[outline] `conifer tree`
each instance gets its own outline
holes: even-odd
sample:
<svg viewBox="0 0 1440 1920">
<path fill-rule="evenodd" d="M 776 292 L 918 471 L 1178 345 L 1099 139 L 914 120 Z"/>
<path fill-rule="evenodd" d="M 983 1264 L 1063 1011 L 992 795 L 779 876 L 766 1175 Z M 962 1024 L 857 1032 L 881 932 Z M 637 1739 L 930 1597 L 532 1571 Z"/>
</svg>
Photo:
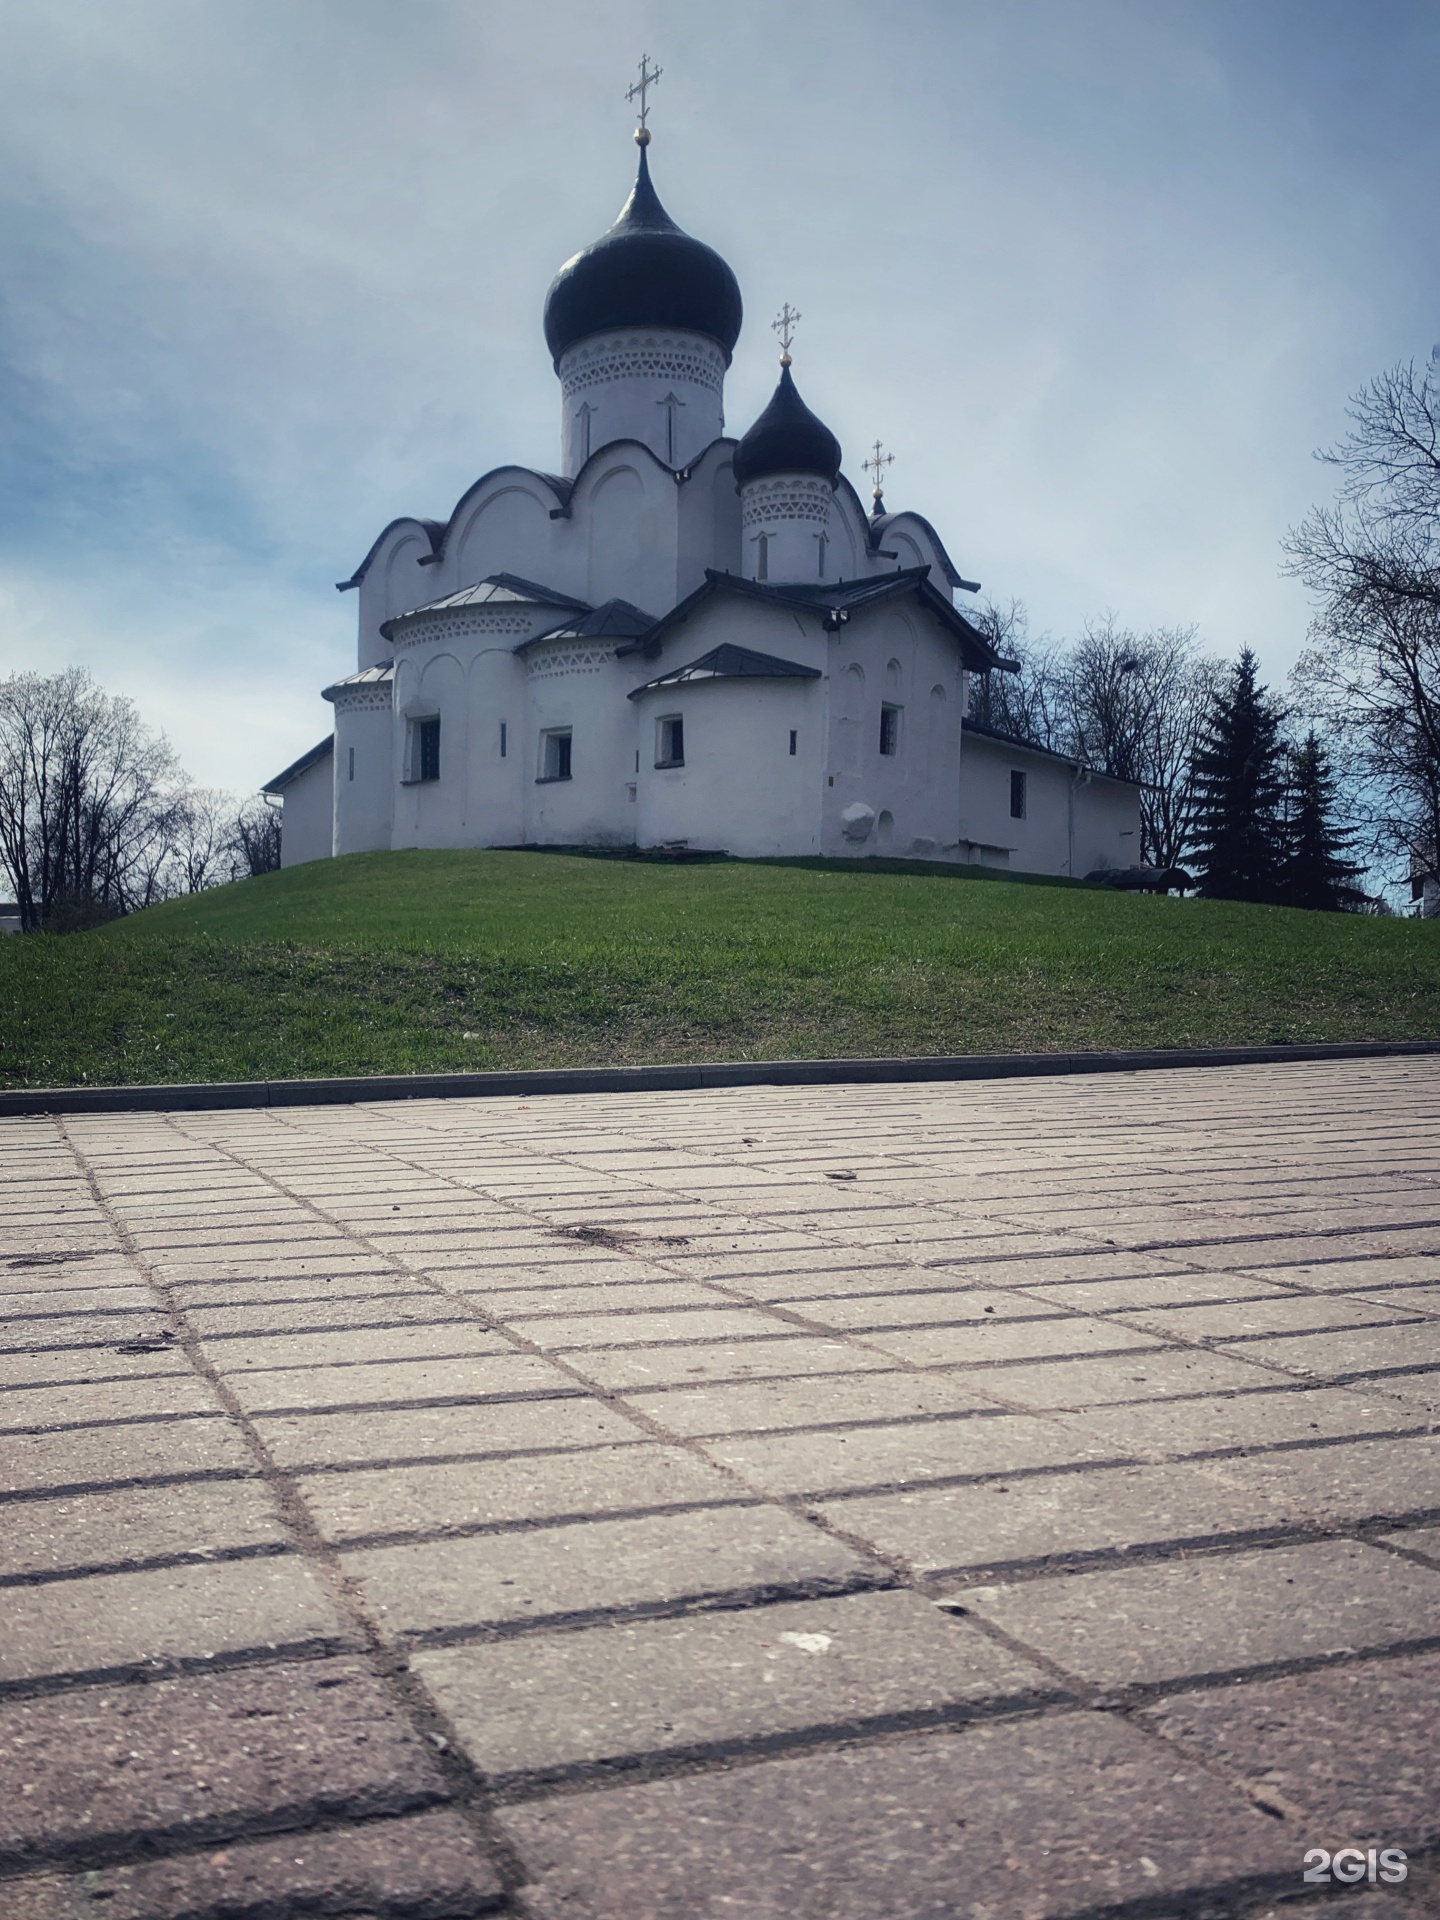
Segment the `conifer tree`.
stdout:
<svg viewBox="0 0 1440 1920">
<path fill-rule="evenodd" d="M 1303 908 L 1333 911 L 1353 909 L 1366 898 L 1353 883 L 1365 868 L 1345 858 L 1355 839 L 1336 824 L 1337 784 L 1325 749 L 1311 728 L 1302 745 L 1291 754 L 1289 773 L 1288 824 L 1283 893 L 1286 903 Z"/>
<path fill-rule="evenodd" d="M 1283 899 L 1287 836 L 1285 818 L 1286 772 L 1281 710 L 1258 680 L 1256 656 L 1245 648 L 1213 704 L 1193 765 L 1196 806 L 1193 864 L 1198 868 L 1200 893 L 1206 897 L 1275 904 Z"/>
</svg>

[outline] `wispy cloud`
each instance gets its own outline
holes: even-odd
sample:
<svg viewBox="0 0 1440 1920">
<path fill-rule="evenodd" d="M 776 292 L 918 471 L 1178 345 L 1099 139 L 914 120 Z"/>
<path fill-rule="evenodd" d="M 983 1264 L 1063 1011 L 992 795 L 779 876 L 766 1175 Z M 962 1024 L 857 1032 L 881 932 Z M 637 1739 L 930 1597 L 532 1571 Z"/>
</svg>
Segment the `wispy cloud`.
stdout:
<svg viewBox="0 0 1440 1920">
<path fill-rule="evenodd" d="M 666 204 L 735 265 L 750 309 L 727 396 L 737 427 L 763 404 L 774 374 L 768 315 L 788 296 L 806 312 L 796 365 L 806 396 L 843 438 L 851 471 L 876 431 L 897 449 L 890 496 L 934 518 L 964 566 L 1058 632 L 1109 606 L 1135 622 L 1198 620 L 1215 648 L 1252 644 L 1278 677 L 1304 636 L 1304 598 L 1277 574 L 1277 539 L 1327 482 L 1309 452 L 1340 429 L 1346 393 L 1380 366 L 1427 351 L 1440 331 L 1440 254 L 1435 227 L 1440 16 L 1425 1 L 1174 0 L 1162 9 L 1121 0 L 896 0 L 882 11 L 854 0 L 700 9 L 671 0 L 556 0 L 541 12 L 470 0 L 51 0 L 41 9 L 0 0 L 8 59 L 0 83 L 0 668 L 82 661 L 166 725 L 197 777 L 248 789 L 320 735 L 328 719 L 317 688 L 351 661 L 353 607 L 332 590 L 397 511 L 444 513 L 475 474 L 502 460 L 554 461 L 559 417 L 538 314 L 553 269 L 614 217 L 632 164 L 623 87 L 643 45 L 664 62 L 654 160 Z"/>
</svg>

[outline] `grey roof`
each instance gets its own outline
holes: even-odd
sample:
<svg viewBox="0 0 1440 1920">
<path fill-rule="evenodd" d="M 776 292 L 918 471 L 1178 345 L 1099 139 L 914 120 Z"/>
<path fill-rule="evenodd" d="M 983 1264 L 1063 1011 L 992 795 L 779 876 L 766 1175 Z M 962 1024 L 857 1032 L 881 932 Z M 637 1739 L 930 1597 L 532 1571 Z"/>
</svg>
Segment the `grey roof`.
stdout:
<svg viewBox="0 0 1440 1920">
<path fill-rule="evenodd" d="M 392 638 L 395 628 L 420 617 L 474 607 L 503 605 L 518 606 L 535 606 L 589 612 L 587 603 L 555 590 L 508 573 L 497 573 L 467 587 L 395 616 L 381 624 L 380 631 L 385 638 Z"/>
<path fill-rule="evenodd" d="M 982 670 L 1006 666 L 985 637 L 930 582 L 928 565 L 850 581 L 820 582 L 813 584 L 759 583 L 738 575 L 707 569 L 704 583 L 662 617 L 641 639 L 617 650 L 622 654 L 638 650 L 653 658 L 659 653 L 669 632 L 684 621 L 700 603 L 719 592 L 789 609 L 802 609 L 820 615 L 827 630 L 837 631 L 856 609 L 896 597 L 916 598 L 959 643 L 966 668 Z"/>
<path fill-rule="evenodd" d="M 973 734 L 1015 750 L 1057 760 L 1070 767 L 1098 778 L 1134 786 L 1142 784 L 1114 773 L 1092 767 L 1072 756 L 1007 733 L 990 725 L 967 718 L 963 720 L 963 734 Z"/>
<path fill-rule="evenodd" d="M 286 788 L 312 767 L 333 754 L 335 737 L 330 733 L 319 742 L 264 785 L 260 791 L 269 794 L 283 794 Z"/>
<path fill-rule="evenodd" d="M 647 632 L 654 624 L 654 617 L 627 601 L 618 598 L 607 601 L 597 608 L 586 609 L 578 618 L 566 620 L 555 627 L 519 643 L 516 652 L 545 641 L 560 639 L 603 638 L 633 639 Z"/>
<path fill-rule="evenodd" d="M 790 679 L 819 679 L 821 675 L 818 669 L 733 644 L 722 644 L 686 666 L 671 671 L 634 689 L 628 697 L 632 700 L 651 690 L 718 679 L 751 678 Z"/>
<path fill-rule="evenodd" d="M 394 681 L 394 666 L 391 660 L 358 671 L 351 675 L 341 678 L 322 691 L 322 698 L 330 699 L 342 688 L 379 685 Z"/>
</svg>

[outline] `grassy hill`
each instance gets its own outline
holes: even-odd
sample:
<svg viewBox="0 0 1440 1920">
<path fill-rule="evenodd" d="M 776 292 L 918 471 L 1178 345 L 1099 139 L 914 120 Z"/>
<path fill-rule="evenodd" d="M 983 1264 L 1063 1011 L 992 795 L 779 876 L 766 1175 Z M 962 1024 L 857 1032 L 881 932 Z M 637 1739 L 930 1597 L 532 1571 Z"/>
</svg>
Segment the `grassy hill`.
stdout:
<svg viewBox="0 0 1440 1920">
<path fill-rule="evenodd" d="M 1112 894 L 1080 885 L 871 863 L 862 867 L 728 862 L 682 865 L 552 854 L 430 851 L 372 854 L 306 866 L 165 905 L 93 933 L 0 940 L 0 1085 L 115 1083 L 673 1060 L 1026 1050 L 1440 1036 L 1440 924 Z"/>
</svg>

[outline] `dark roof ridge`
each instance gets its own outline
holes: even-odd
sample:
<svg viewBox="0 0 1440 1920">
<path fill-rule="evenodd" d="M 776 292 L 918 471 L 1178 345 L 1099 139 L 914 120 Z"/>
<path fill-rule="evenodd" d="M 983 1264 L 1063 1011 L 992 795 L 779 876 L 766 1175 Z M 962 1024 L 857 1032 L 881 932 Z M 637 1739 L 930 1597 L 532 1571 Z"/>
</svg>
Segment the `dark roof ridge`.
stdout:
<svg viewBox="0 0 1440 1920">
<path fill-rule="evenodd" d="M 312 766 L 334 752 L 334 736 L 333 731 L 261 787 L 260 791 L 267 794 L 279 793 Z"/>
</svg>

